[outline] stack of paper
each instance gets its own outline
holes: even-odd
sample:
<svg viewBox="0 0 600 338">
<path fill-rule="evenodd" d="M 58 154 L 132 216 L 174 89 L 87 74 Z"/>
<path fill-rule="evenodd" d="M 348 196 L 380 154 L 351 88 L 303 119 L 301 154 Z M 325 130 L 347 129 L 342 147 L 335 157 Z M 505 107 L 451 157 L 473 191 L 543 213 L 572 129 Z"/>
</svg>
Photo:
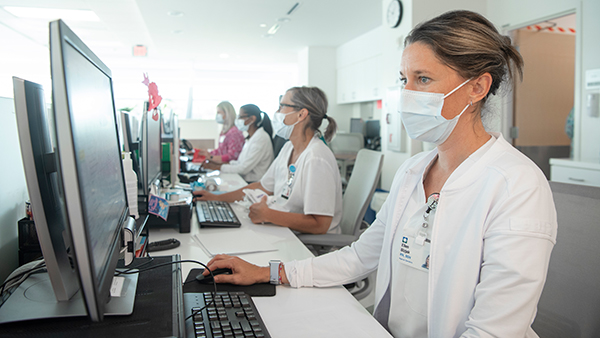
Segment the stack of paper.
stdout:
<svg viewBox="0 0 600 338">
<path fill-rule="evenodd" d="M 214 256 L 218 254 L 223 254 L 236 255 L 261 252 L 278 251 L 275 247 L 252 230 L 237 228 L 239 229 L 202 229 L 200 233 L 193 236 L 193 238 L 209 255 Z"/>
</svg>

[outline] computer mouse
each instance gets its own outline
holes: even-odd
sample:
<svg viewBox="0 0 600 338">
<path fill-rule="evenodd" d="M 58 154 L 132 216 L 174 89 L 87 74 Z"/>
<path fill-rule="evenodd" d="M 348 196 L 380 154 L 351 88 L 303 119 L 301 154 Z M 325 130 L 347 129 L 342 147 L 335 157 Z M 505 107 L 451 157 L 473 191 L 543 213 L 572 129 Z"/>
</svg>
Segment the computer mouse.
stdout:
<svg viewBox="0 0 600 338">
<path fill-rule="evenodd" d="M 203 270 L 195 277 L 198 282 L 206 284 L 213 283 L 213 278 L 210 274 L 205 276 L 201 273 L 205 270 Z M 231 269 L 227 268 L 220 268 L 212 271 L 213 275 L 226 274 L 231 274 L 233 273 Z"/>
</svg>

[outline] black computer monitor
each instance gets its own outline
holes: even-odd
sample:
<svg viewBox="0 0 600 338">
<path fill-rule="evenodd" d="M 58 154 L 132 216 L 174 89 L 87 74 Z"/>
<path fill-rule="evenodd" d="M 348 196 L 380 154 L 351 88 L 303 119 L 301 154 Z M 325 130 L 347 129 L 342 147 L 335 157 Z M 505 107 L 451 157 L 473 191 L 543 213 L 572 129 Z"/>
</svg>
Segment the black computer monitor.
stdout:
<svg viewBox="0 0 600 338">
<path fill-rule="evenodd" d="M 367 120 L 365 123 L 365 140 L 366 148 L 374 150 L 380 150 L 381 145 L 380 128 L 380 120 Z"/>
<path fill-rule="evenodd" d="M 76 268 L 69 263 L 73 258 L 69 228 L 67 222 L 66 209 L 60 187 L 61 183 L 54 150 L 56 145 L 56 140 L 51 126 L 53 118 L 49 113 L 45 103 L 43 89 L 41 85 L 14 77 L 13 82 L 15 111 L 24 170 L 37 233 L 54 295 L 59 302 L 68 301 L 79 289 L 79 285 Z"/>
<path fill-rule="evenodd" d="M 135 172 L 138 178 L 141 177 L 140 170 L 139 162 L 137 156 L 139 147 L 138 138 L 137 134 L 132 131 L 134 123 L 132 118 L 129 113 L 124 111 L 120 111 L 120 124 L 119 133 L 121 142 L 121 146 L 123 151 L 131 153 L 132 164 L 132 168 Z M 138 189 L 141 187 L 139 178 L 138 180 Z"/>
<path fill-rule="evenodd" d="M 102 279 L 112 280 L 114 268 L 109 261 L 117 256 L 101 260 L 95 258 L 104 254 L 106 241 L 93 226 L 104 227 L 102 223 L 92 221 L 107 206 L 94 206 L 95 200 L 88 195 L 105 193 L 99 184 L 81 182 L 81 178 L 85 178 L 85 162 L 75 157 L 74 164 L 79 167 L 77 181 L 82 189 L 88 189 L 87 193 L 80 193 L 80 198 L 86 197 L 85 201 L 73 201 L 73 190 L 66 190 L 73 178 L 65 175 L 58 152 L 65 152 L 63 143 L 57 143 L 56 132 L 65 129 L 56 125 L 55 118 L 60 112 L 50 115 L 45 105 L 42 85 L 13 77 L 15 107 L 22 157 L 34 221 L 47 272 L 30 276 L 17 288 L 0 308 L 0 323 L 55 317 L 89 316 L 95 320 L 101 320 L 103 314 L 130 314 L 133 308 L 137 275 L 127 277 L 124 297 L 111 301 L 109 307 L 105 307 L 107 298 L 102 288 L 106 283 Z M 121 248 L 120 224 L 109 216 L 103 220 L 109 225 L 116 224 L 117 235 L 106 247 Z M 92 148 L 85 152 L 86 156 L 106 160 L 105 155 L 115 152 L 95 153 Z M 79 122 L 71 124 L 70 136 L 81 134 L 75 130 L 83 125 Z M 82 223 L 70 217 L 78 212 L 86 211 Z M 88 299 L 99 299 L 98 310 L 88 308 L 94 303 Z M 76 244 L 74 238 L 85 231 L 84 240 Z M 82 112 L 75 103 L 72 112 L 74 116 Z M 77 147 L 83 144 L 79 136 L 73 139 Z M 71 92 L 69 96 L 73 102 L 80 94 Z M 105 272 L 101 278 L 91 266 Z M 117 146 L 116 131 L 110 139 Z M 132 228 L 132 219 L 127 217 L 128 227 Z M 72 81 L 67 77 L 66 85 L 73 85 Z M 73 205 L 79 206 L 73 211 Z M 122 206 L 121 202 L 114 207 Z M 88 262 L 81 261 L 88 258 Z"/>
<path fill-rule="evenodd" d="M 67 214 L 80 284 L 88 315 L 94 321 L 102 321 L 110 297 L 109 293 L 122 243 L 121 232 L 125 225 L 133 221 L 129 216 L 114 103 L 111 70 L 61 21 L 50 22 L 50 47 L 53 100 L 58 159 Z"/>
<path fill-rule="evenodd" d="M 365 123 L 365 137 L 369 138 L 373 138 L 381 136 L 380 135 L 380 121 L 378 120 L 367 120 Z"/>
<path fill-rule="evenodd" d="M 144 106 L 144 112 L 142 117 L 140 133 L 140 159 L 142 171 L 143 195 L 149 195 L 151 185 L 158 185 L 162 174 L 161 161 L 161 140 L 160 113 L 159 109 L 148 111 L 148 101 Z"/>
<path fill-rule="evenodd" d="M 360 118 L 351 118 L 350 123 L 350 132 L 353 133 L 359 133 L 363 134 L 364 132 L 364 123 L 362 119 Z"/>
</svg>

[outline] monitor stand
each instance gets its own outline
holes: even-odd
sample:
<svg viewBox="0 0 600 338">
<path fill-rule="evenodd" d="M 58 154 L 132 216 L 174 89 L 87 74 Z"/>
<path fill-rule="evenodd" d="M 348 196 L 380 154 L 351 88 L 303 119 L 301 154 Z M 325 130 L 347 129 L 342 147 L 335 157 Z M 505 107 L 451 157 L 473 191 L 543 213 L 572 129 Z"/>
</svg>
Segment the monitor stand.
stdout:
<svg viewBox="0 0 600 338">
<path fill-rule="evenodd" d="M 0 323 L 4 323 L 47 318 L 72 317 L 87 316 L 87 312 L 83 298 L 80 290 L 72 297 L 67 301 L 57 301 L 52 288 L 48 273 L 38 273 L 30 276 L 18 287 L 0 308 Z M 138 273 L 134 274 L 120 275 L 125 278 L 121 293 L 121 297 L 111 297 L 110 301 L 105 305 L 105 316 L 118 315 L 129 315 L 133 313 L 138 277 Z"/>
</svg>

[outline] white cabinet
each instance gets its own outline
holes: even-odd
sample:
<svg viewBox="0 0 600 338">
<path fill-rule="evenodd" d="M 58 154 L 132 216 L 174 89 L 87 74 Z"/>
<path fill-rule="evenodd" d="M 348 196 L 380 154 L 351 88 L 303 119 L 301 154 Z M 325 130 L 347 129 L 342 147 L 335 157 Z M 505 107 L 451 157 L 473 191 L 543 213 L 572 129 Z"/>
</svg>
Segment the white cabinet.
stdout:
<svg viewBox="0 0 600 338">
<path fill-rule="evenodd" d="M 380 73 L 381 55 L 377 55 L 351 64 L 337 69 L 337 104 L 371 101 L 380 100 L 383 94 L 380 86 L 381 78 Z"/>
<path fill-rule="evenodd" d="M 551 173 L 551 181 L 592 186 L 596 186 L 600 187 L 600 163 L 579 162 L 568 159 L 554 159 L 550 159 Z"/>
</svg>

